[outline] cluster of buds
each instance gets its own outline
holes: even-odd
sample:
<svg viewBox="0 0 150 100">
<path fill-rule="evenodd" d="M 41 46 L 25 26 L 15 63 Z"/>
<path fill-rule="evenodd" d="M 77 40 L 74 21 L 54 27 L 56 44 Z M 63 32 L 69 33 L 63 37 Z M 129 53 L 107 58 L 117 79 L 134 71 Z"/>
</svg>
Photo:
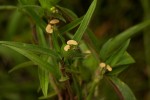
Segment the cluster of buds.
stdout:
<svg viewBox="0 0 150 100">
<path fill-rule="evenodd" d="M 52 13 L 58 13 L 58 9 L 55 7 L 51 7 L 50 9 Z"/>
<path fill-rule="evenodd" d="M 69 40 L 68 39 L 67 44 L 64 48 L 65 51 L 69 51 L 67 50 L 71 49 L 72 46 L 77 46 L 78 45 L 77 41 L 73 40 Z"/>
<path fill-rule="evenodd" d="M 52 19 L 52 21 L 51 19 L 46 27 L 46 31 L 48 34 L 52 34 L 54 29 L 54 25 L 55 25 L 59 23 L 59 20 L 57 19 Z"/>
<path fill-rule="evenodd" d="M 99 64 L 99 67 L 107 69 L 108 71 L 112 71 L 112 67 L 109 66 L 111 65 L 107 65 L 107 64 L 103 62 Z"/>
</svg>

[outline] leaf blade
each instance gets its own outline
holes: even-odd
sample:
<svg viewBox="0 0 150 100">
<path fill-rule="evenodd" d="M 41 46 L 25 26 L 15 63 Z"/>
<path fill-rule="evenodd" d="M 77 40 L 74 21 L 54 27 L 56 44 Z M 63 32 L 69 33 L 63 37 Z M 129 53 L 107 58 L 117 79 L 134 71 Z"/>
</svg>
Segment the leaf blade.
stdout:
<svg viewBox="0 0 150 100">
<path fill-rule="evenodd" d="M 40 46 L 35 45 L 33 44 L 29 44 L 18 42 L 2 41 L 0 41 L 0 44 L 4 44 L 12 46 L 19 48 L 20 48 L 31 51 L 38 53 L 44 54 L 47 55 L 54 57 L 56 57 L 56 59 L 59 55 L 54 51 L 50 49 Z"/>
<path fill-rule="evenodd" d="M 108 77 L 108 80 L 113 87 L 116 91 L 117 92 L 119 97 L 120 97 L 120 100 L 136 100 L 136 99 L 132 91 L 131 90 L 126 84 L 116 77 Z"/>
<path fill-rule="evenodd" d="M 57 72 L 55 68 L 54 69 L 53 65 L 50 64 L 45 61 L 43 61 L 40 57 L 36 55 L 31 52 L 18 48 L 12 46 L 6 45 L 2 45 L 14 50 L 23 55 L 32 61 L 36 64 L 40 66 L 40 68 L 45 69 L 52 73 L 53 75 L 57 76 Z"/>
<path fill-rule="evenodd" d="M 36 65 L 31 61 L 26 61 L 28 62 L 24 62 L 18 65 L 17 65 L 10 70 L 9 69 L 8 73 L 12 73 L 14 71 L 19 70 L 17 69 L 23 68 L 29 66 Z"/>
<path fill-rule="evenodd" d="M 128 29 L 116 36 L 117 37 L 112 38 L 111 42 L 108 43 L 107 41 L 107 48 L 104 43 L 104 45 L 103 45 L 101 50 L 100 51 L 100 57 L 104 60 L 106 60 L 109 56 L 109 55 L 115 51 L 116 50 L 118 50 L 116 49 L 122 45 L 122 43 L 123 43 L 127 40 L 133 36 L 137 34 L 137 32 L 141 31 L 141 30 L 150 25 L 150 20 L 146 20 L 148 21 L 145 21 L 132 27 Z"/>
<path fill-rule="evenodd" d="M 87 28 L 93 13 L 94 13 L 95 7 L 96 9 L 97 0 L 94 0 L 90 6 L 82 21 L 78 29 L 74 35 L 73 39 L 77 41 L 78 43 L 80 41 L 83 35 Z"/>
</svg>

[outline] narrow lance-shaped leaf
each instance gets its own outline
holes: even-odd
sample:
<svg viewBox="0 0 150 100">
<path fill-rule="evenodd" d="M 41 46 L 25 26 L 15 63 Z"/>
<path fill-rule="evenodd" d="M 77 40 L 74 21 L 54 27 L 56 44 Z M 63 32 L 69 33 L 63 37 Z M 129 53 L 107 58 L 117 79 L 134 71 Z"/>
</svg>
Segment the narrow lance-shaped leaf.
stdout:
<svg viewBox="0 0 150 100">
<path fill-rule="evenodd" d="M 93 13 L 96 7 L 97 1 L 98 0 L 94 0 L 90 6 L 82 21 L 78 29 L 74 35 L 73 39 L 77 41 L 78 43 L 80 41 L 83 35 L 87 28 Z"/>
<path fill-rule="evenodd" d="M 111 54 L 112 53 L 117 49 L 118 49 L 118 46 L 119 48 L 122 44 L 123 43 L 134 35 L 138 34 L 136 33 L 138 32 L 145 28 L 146 27 L 150 25 L 150 20 L 146 20 L 148 21 L 145 21 L 128 29 L 118 35 L 108 42 L 107 43 L 107 47 L 106 44 L 104 44 L 100 52 L 100 57 L 104 60 L 106 60 Z"/>
<path fill-rule="evenodd" d="M 131 90 L 126 84 L 116 77 L 108 77 L 108 80 L 109 82 L 117 93 L 120 99 L 121 100 L 136 100 L 136 99 L 132 91 Z"/>
<path fill-rule="evenodd" d="M 43 47 L 47 48 L 48 46 L 46 42 L 44 34 L 42 30 L 39 26 L 36 26 L 37 33 L 38 39 L 39 46 L 40 45 Z"/>
<path fill-rule="evenodd" d="M 40 86 L 45 97 L 47 96 L 48 89 L 49 79 L 49 72 L 46 70 L 39 67 L 38 70 L 38 74 L 40 82 Z"/>
<path fill-rule="evenodd" d="M 50 49 L 39 46 L 33 44 L 29 44 L 17 42 L 1 41 L 0 40 L 0 44 L 4 44 L 12 46 L 23 49 L 35 52 L 35 53 L 39 53 L 47 55 L 54 57 L 56 57 L 56 58 L 60 56 L 54 51 Z"/>
<path fill-rule="evenodd" d="M 16 10 L 17 11 L 14 11 L 11 17 L 11 21 L 10 19 L 7 29 L 7 34 L 5 36 L 5 40 L 12 40 L 12 39 L 15 34 L 16 33 L 17 33 L 18 28 L 20 24 L 19 24 L 21 20 L 22 20 L 24 16 L 23 16 L 21 12 L 20 14 L 20 12 Z"/>
<path fill-rule="evenodd" d="M 130 40 L 127 40 L 126 42 L 121 45 L 123 46 L 119 46 L 121 47 L 117 49 L 116 52 L 112 53 L 112 54 L 106 62 L 112 66 L 113 68 L 116 64 L 124 54 L 130 42 Z M 122 59 L 121 58 L 121 60 L 122 60 Z"/>
<path fill-rule="evenodd" d="M 36 24 L 40 26 L 43 30 L 45 30 L 46 24 L 39 16 L 33 9 L 29 8 L 25 8 L 26 11 L 29 12 L 29 13 L 34 20 Z M 21 5 L 21 6 L 28 5 L 28 2 L 25 0 L 19 0 L 19 1 Z M 27 0 L 29 1 L 31 0 Z"/>
<path fill-rule="evenodd" d="M 42 69 L 39 65 L 38 69 L 38 73 L 40 84 L 40 86 L 45 97 L 47 96 L 49 81 L 49 71 L 48 71 L 44 69 Z M 36 28 L 38 36 L 39 45 L 43 47 L 48 47 L 48 46 L 45 39 L 42 29 L 38 26 Z M 41 55 L 41 59 L 44 59 L 42 60 L 47 61 L 48 57 L 48 55 Z"/>
<path fill-rule="evenodd" d="M 76 14 L 72 11 L 69 9 L 59 6 L 57 6 L 61 11 L 64 15 L 65 16 L 70 18 L 67 19 L 71 20 L 74 20 L 78 18 Z"/>
<path fill-rule="evenodd" d="M 83 18 L 83 17 L 79 18 L 78 18 L 73 21 L 70 23 L 59 29 L 59 30 L 61 34 L 67 32 L 71 30 L 80 24 Z"/>
<path fill-rule="evenodd" d="M 116 75 L 117 76 L 118 75 L 127 68 L 131 66 L 128 65 L 131 64 L 135 63 L 135 61 L 131 56 L 131 55 L 126 52 L 124 54 L 123 52 L 122 58 L 121 56 L 119 60 L 115 65 L 114 67 L 113 65 L 113 70 L 110 72 L 106 74 L 110 75 Z"/>
<path fill-rule="evenodd" d="M 42 67 L 40 68 L 47 70 L 51 73 L 57 77 L 58 77 L 57 74 L 57 72 L 53 66 L 45 61 L 43 61 L 40 57 L 29 51 L 22 49 L 7 45 L 3 45 L 5 44 L 2 45 L 10 48 L 14 50 L 23 55 L 32 61 L 36 64 L 40 66 L 38 67 Z"/>
<path fill-rule="evenodd" d="M 10 70 L 9 73 L 10 73 L 17 70 L 22 68 L 27 67 L 34 65 L 36 65 L 31 61 L 26 61 L 28 62 L 24 62 L 18 65 L 17 65 Z"/>
<path fill-rule="evenodd" d="M 87 31 L 86 31 L 89 38 L 90 39 L 93 46 L 98 53 L 99 51 L 99 42 L 97 38 L 90 28 L 88 28 Z"/>
<path fill-rule="evenodd" d="M 116 66 L 125 65 L 131 64 L 136 62 L 135 61 L 132 57 L 128 52 L 125 52 L 118 62 L 117 61 Z"/>
</svg>

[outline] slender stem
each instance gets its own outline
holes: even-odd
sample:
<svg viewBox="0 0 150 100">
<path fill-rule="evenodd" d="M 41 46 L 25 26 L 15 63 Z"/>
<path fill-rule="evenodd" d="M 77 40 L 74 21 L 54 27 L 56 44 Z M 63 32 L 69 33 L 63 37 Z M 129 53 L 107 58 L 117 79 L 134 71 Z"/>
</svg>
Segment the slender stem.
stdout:
<svg viewBox="0 0 150 100">
<path fill-rule="evenodd" d="M 97 87 L 98 82 L 94 81 L 92 84 L 91 89 L 90 87 L 90 92 L 87 98 L 87 100 L 91 100 L 92 97 L 94 93 L 95 89 L 96 85 Z"/>
<path fill-rule="evenodd" d="M 73 95 L 72 91 L 69 80 L 67 80 L 63 83 L 65 83 L 65 86 L 66 88 L 70 99 L 68 100 L 73 100 Z M 61 64 L 61 69 L 60 69 L 63 76 L 63 77 L 67 77 L 65 76 L 67 75 L 65 70 L 64 59 L 62 59 Z"/>
<path fill-rule="evenodd" d="M 51 50 L 53 48 L 52 37 L 51 35 L 48 35 L 49 42 Z"/>
<path fill-rule="evenodd" d="M 57 86 L 55 82 L 54 83 L 54 79 L 51 73 L 49 76 L 51 85 L 52 85 L 58 96 L 58 100 L 63 100 L 63 98 L 60 91 Z"/>
<path fill-rule="evenodd" d="M 89 92 L 89 95 L 87 96 L 87 100 L 92 100 L 92 97 L 95 91 L 95 87 L 96 88 L 98 84 L 101 80 L 103 77 L 104 72 L 105 74 L 105 69 L 101 68 L 98 68 L 95 73 L 95 76 L 92 84 Z"/>
</svg>

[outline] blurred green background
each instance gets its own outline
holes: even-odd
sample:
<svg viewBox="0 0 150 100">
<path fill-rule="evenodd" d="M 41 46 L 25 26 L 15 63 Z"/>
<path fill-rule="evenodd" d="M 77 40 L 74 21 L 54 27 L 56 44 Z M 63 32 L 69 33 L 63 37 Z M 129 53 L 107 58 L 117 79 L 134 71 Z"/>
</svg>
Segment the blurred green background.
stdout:
<svg viewBox="0 0 150 100">
<path fill-rule="evenodd" d="M 103 43 L 109 38 L 118 34 L 128 28 L 142 21 L 150 18 L 150 0 L 98 0 L 98 4 L 94 15 L 91 21 L 90 26 L 93 31 L 98 38 Z M 26 68 L 18 70 L 10 74 L 8 72 L 11 68 L 20 63 L 28 60 L 19 54 L 9 49 L 0 46 L 0 100 L 36 100 L 42 93 L 37 93 L 39 84 L 36 66 L 30 66 Z M 132 38 L 130 46 L 129 45 L 128 51 L 135 59 L 136 63 L 131 65 L 127 70 L 120 74 L 120 78 L 126 83 L 127 83 L 134 93 L 137 99 L 138 100 L 150 100 L 150 31 L 148 27 L 147 29 Z M 32 32 L 31 28 L 34 26 L 31 24 L 32 20 L 24 13 L 22 13 L 17 10 L 11 9 L 4 10 L 0 9 L 0 40 L 17 41 L 29 43 L 33 43 Z M 60 5 L 68 8 L 72 10 L 80 17 L 85 14 L 92 0 L 61 0 Z M 13 5 L 18 6 L 18 0 L 0 0 L 0 5 Z"/>
</svg>

